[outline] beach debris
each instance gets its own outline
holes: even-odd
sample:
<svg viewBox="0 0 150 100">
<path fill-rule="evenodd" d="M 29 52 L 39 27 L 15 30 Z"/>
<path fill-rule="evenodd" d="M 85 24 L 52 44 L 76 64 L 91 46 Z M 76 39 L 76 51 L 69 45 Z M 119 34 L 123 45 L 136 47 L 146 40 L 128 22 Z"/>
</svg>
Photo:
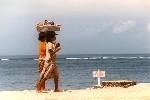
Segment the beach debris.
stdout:
<svg viewBox="0 0 150 100">
<path fill-rule="evenodd" d="M 118 87 L 129 88 L 127 87 L 132 86 L 136 85 L 136 82 L 135 81 L 127 80 L 115 80 L 111 81 L 102 81 L 101 85 L 104 87 Z"/>
</svg>

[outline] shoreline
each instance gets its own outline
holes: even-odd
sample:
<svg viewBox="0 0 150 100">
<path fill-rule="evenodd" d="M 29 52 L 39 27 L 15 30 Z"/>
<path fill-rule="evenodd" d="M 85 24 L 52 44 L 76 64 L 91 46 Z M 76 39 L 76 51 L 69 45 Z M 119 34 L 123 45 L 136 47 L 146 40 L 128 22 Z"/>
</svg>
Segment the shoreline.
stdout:
<svg viewBox="0 0 150 100">
<path fill-rule="evenodd" d="M 61 92 L 46 91 L 48 92 L 46 93 L 36 93 L 36 91 L 34 90 L 15 91 L 0 91 L 0 98 L 3 100 L 150 100 L 150 83 L 138 83 L 137 85 L 131 86 L 127 88 L 117 87 L 109 87 L 94 89 L 90 88 L 84 89 L 73 90 L 69 90 Z"/>
</svg>

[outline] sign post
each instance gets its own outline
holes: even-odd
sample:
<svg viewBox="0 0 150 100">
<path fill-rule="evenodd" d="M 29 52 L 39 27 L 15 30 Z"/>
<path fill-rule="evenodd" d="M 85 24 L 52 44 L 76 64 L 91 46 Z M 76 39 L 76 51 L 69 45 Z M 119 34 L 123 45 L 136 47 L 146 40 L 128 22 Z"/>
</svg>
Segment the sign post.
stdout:
<svg viewBox="0 0 150 100">
<path fill-rule="evenodd" d="M 100 76 L 99 78 L 98 76 L 98 86 L 101 86 Z"/>
<path fill-rule="evenodd" d="M 98 68 L 98 71 L 93 71 L 93 77 L 97 77 L 98 81 L 97 87 L 101 87 L 101 79 L 99 78 L 104 77 L 105 77 L 105 71 L 100 71 Z"/>
</svg>

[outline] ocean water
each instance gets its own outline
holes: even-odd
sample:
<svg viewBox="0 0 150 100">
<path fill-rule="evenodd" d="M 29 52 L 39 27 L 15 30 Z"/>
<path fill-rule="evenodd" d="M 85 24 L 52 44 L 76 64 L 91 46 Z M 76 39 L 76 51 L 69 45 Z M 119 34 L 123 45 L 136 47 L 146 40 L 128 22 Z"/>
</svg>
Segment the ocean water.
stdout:
<svg viewBox="0 0 150 100">
<path fill-rule="evenodd" d="M 137 82 L 138 83 L 149 83 L 150 81 L 150 54 L 107 54 L 103 55 L 97 54 L 85 54 L 83 55 L 59 55 L 57 58 L 57 63 L 60 75 L 60 85 L 62 89 L 79 89 L 91 87 L 97 84 L 97 78 L 93 78 L 92 75 L 92 71 L 95 71 L 99 69 L 105 71 L 106 74 L 104 78 L 101 78 L 101 81 L 106 80 L 133 80 Z M 31 90 L 35 88 L 35 82 L 38 78 L 39 75 L 37 71 L 37 56 L 33 56 L 29 55 L 31 56 L 0 56 L 0 77 L 1 75 L 0 82 L 0 91 L 22 90 Z M 47 81 L 46 87 L 49 89 L 53 89 L 54 84 L 52 79 Z"/>
</svg>

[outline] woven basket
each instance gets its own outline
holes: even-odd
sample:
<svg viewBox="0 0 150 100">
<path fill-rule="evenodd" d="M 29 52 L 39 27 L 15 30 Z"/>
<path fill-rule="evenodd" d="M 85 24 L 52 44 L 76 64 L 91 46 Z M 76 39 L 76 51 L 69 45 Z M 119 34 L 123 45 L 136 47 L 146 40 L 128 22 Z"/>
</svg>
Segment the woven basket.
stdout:
<svg viewBox="0 0 150 100">
<path fill-rule="evenodd" d="M 38 32 L 42 32 L 42 31 L 44 28 L 44 23 L 43 22 L 39 22 L 36 26 L 36 28 Z"/>
<path fill-rule="evenodd" d="M 43 22 L 39 22 L 36 26 L 37 31 L 39 32 L 48 31 L 46 30 L 51 31 L 60 31 L 60 26 L 58 25 L 52 25 L 48 24 L 46 27 Z"/>
<path fill-rule="evenodd" d="M 56 25 L 48 25 L 47 27 L 49 31 L 60 31 L 60 26 Z"/>
</svg>

